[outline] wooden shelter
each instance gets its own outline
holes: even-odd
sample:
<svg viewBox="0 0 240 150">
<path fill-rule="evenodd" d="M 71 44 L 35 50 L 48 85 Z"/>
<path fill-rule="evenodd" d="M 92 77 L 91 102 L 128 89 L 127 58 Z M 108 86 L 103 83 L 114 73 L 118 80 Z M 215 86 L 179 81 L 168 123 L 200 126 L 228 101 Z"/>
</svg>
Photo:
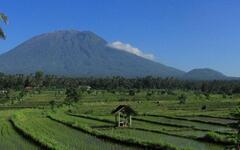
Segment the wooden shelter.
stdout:
<svg viewBox="0 0 240 150">
<path fill-rule="evenodd" d="M 128 127 L 132 125 L 132 115 L 136 115 L 137 114 L 130 106 L 126 105 L 122 105 L 118 106 L 114 111 L 113 109 L 112 114 L 116 115 L 115 116 L 116 126 L 121 127 Z"/>
</svg>

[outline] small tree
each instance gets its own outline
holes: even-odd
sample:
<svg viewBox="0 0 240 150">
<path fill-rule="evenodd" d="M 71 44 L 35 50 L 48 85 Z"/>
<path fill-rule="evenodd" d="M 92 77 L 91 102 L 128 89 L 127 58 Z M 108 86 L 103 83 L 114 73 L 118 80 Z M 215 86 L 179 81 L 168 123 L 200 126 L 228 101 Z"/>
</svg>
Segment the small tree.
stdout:
<svg viewBox="0 0 240 150">
<path fill-rule="evenodd" d="M 178 96 L 179 104 L 185 104 L 187 99 L 187 96 L 184 94 L 180 94 L 182 95 Z"/>
<path fill-rule="evenodd" d="M 207 108 L 207 106 L 206 105 L 202 105 L 201 110 L 206 110 Z"/>
<path fill-rule="evenodd" d="M 129 96 L 134 96 L 135 95 L 135 91 L 132 89 L 130 90 L 129 91 Z"/>
<path fill-rule="evenodd" d="M 51 105 L 51 109 L 53 112 L 56 104 L 56 101 L 55 100 L 52 100 L 48 103 Z"/>
<path fill-rule="evenodd" d="M 22 89 L 19 93 L 19 98 L 23 98 L 26 94 L 27 93 L 23 90 Z"/>
<path fill-rule="evenodd" d="M 39 71 L 35 72 L 35 81 L 37 88 L 38 93 L 40 94 L 41 92 L 41 88 L 43 84 L 43 80 L 44 74 L 42 71 Z"/>
<path fill-rule="evenodd" d="M 66 94 L 65 92 L 66 95 L 65 102 L 70 108 L 70 104 L 71 105 L 74 103 L 79 101 L 80 95 L 77 91 L 77 89 L 73 87 L 70 87 L 66 89 Z"/>
<path fill-rule="evenodd" d="M 167 94 L 166 93 L 166 91 L 165 90 L 161 90 L 161 95 Z"/>
<path fill-rule="evenodd" d="M 224 93 L 222 96 L 224 99 L 227 98 L 227 95 Z"/>
<path fill-rule="evenodd" d="M 210 94 L 208 93 L 204 93 L 205 96 L 208 101 L 210 98 Z"/>
<path fill-rule="evenodd" d="M 14 104 L 15 101 L 18 100 L 18 96 L 17 92 L 12 89 L 7 89 L 6 94 L 5 92 L 6 96 L 5 94 L 5 99 L 9 100 L 10 102 L 11 100 L 11 104 Z"/>
</svg>

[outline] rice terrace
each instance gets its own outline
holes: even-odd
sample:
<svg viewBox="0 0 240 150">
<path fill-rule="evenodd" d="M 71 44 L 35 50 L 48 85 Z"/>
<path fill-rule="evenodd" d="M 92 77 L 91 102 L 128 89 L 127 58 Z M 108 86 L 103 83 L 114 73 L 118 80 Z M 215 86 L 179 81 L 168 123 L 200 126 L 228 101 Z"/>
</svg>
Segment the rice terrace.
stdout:
<svg viewBox="0 0 240 150">
<path fill-rule="evenodd" d="M 0 12 L 0 150 L 240 150 L 240 74 L 239 69 L 240 9 L 240 2 L 236 0 L 200 0 L 163 0 L 155 1 L 141 0 L 80 0 L 76 1 L 56 0 L 47 0 L 35 1 L 24 0 L 15 2 L 1 1 Z"/>
<path fill-rule="evenodd" d="M 178 90 L 174 90 L 169 93 L 165 93 L 159 89 L 151 89 L 134 91 L 134 96 L 129 95 L 132 91 L 125 90 L 121 91 L 115 90 L 99 90 L 95 89 L 87 90 L 79 87 L 78 92 L 82 94 L 80 100 L 72 105 L 65 105 L 65 95 L 66 91 L 62 89 L 50 89 L 42 88 L 40 93 L 33 90 L 26 92 L 21 99 L 1 104 L 1 133 L 0 148 L 3 149 L 96 149 L 202 149 L 222 149 L 235 144 L 234 134 L 237 134 L 237 130 L 230 125 L 238 122 L 231 114 L 239 102 L 239 95 L 232 95 L 225 98 L 220 94 L 211 94 L 207 100 L 204 95 L 195 93 L 190 91 L 185 92 Z M 118 126 L 118 122 L 111 112 L 120 106 L 128 106 L 137 113 L 132 116 L 131 125 L 125 126 Z M 178 95 L 183 93 L 189 97 L 185 104 L 181 104 L 178 99 Z M 206 109 L 201 109 L 204 104 Z M 57 99 L 53 102 L 49 99 Z M 62 100 L 57 98 L 63 96 Z"/>
</svg>

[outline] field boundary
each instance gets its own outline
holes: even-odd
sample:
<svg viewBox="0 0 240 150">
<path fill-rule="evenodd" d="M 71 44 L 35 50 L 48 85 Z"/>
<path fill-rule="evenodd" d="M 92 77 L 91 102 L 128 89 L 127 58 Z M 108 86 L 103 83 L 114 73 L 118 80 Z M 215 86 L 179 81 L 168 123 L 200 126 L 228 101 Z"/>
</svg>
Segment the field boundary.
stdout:
<svg viewBox="0 0 240 150">
<path fill-rule="evenodd" d="M 175 147 L 168 144 L 163 144 L 163 145 L 155 143 L 148 142 L 134 139 L 124 137 L 120 136 L 111 136 L 101 132 L 85 126 L 85 127 L 78 124 L 74 124 L 55 118 L 50 115 L 49 118 L 60 123 L 78 130 L 83 131 L 87 133 L 97 137 L 101 139 L 109 140 L 113 142 L 114 142 L 131 146 L 140 147 L 146 149 L 146 148 L 148 149 L 165 150 L 177 150 L 179 149 Z"/>
<path fill-rule="evenodd" d="M 115 122 L 111 120 L 98 117 L 91 116 L 89 115 L 78 114 L 68 113 L 68 112 L 65 114 L 76 117 L 80 117 L 88 119 L 90 119 L 103 122 L 114 123 L 115 125 Z"/>
<path fill-rule="evenodd" d="M 9 121 L 13 127 L 14 130 L 19 134 L 24 137 L 24 138 L 37 146 L 41 147 L 39 148 L 41 149 L 52 150 L 53 148 L 48 146 L 48 145 L 45 144 L 37 140 L 36 140 L 29 134 L 17 126 L 13 120 L 11 118 Z"/>
<path fill-rule="evenodd" d="M 131 129 L 145 131 L 150 132 L 163 134 L 173 136 L 189 139 L 205 142 L 218 144 L 225 145 L 223 144 L 227 144 L 229 145 L 233 143 L 227 141 L 216 139 L 218 140 L 211 138 L 206 138 L 206 135 L 202 137 L 187 136 L 175 134 L 170 133 L 162 131 L 157 130 L 145 129 L 141 128 L 131 127 Z M 78 117 L 100 121 L 115 122 L 107 119 L 100 119 L 102 118 L 87 115 L 86 117 L 86 115 L 76 114 L 72 114 L 73 116 Z M 67 113 L 68 115 L 72 115 L 70 114 L 72 113 Z"/>
<path fill-rule="evenodd" d="M 68 150 L 68 148 L 63 145 L 60 145 L 62 144 L 58 142 L 53 139 L 49 138 L 42 138 L 40 137 L 39 139 L 39 135 L 33 132 L 33 133 L 30 132 L 34 130 L 28 131 L 32 128 L 24 128 L 23 124 L 22 123 L 21 124 L 22 120 L 20 120 L 26 116 L 21 112 L 20 114 L 15 114 L 15 115 L 11 117 L 11 120 L 15 127 L 26 136 L 30 138 L 40 145 L 42 147 L 45 149 L 62 150 Z"/>
<path fill-rule="evenodd" d="M 156 124 L 169 126 L 183 128 L 187 128 L 199 131 L 205 131 L 212 132 L 212 130 L 204 129 L 197 128 L 192 126 L 187 126 L 181 125 L 171 124 L 165 123 L 154 121 L 149 120 L 140 118 L 133 117 L 134 120 L 142 121 L 151 123 Z M 215 133 L 227 135 L 232 135 L 232 133 L 223 132 L 219 131 L 214 131 Z"/>
<path fill-rule="evenodd" d="M 218 125 L 228 127 L 229 124 L 218 123 L 209 121 L 205 121 L 193 119 L 190 119 L 178 117 L 167 116 L 161 115 L 150 114 L 146 114 L 148 115 L 143 115 L 145 116 L 160 117 L 171 119 L 182 120 L 190 121 L 194 122 L 198 122 L 207 124 Z"/>
</svg>

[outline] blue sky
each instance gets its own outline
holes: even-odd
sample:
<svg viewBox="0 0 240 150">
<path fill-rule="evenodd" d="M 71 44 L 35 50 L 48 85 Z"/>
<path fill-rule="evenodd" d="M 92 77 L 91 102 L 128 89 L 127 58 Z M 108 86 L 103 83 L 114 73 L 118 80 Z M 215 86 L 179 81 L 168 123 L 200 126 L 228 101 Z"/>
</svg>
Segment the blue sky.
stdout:
<svg viewBox="0 0 240 150">
<path fill-rule="evenodd" d="M 90 30 L 101 36 L 109 42 L 120 41 L 123 43 L 127 43 L 139 49 L 145 53 L 153 54 L 156 60 L 160 62 L 183 70 L 188 71 L 194 68 L 204 68 L 206 67 L 215 69 L 232 76 L 240 76 L 240 63 L 239 59 L 240 55 L 240 0 L 20 0 L 11 1 L 1 0 L 0 11 L 8 15 L 9 19 L 9 25 L 1 25 L 7 33 L 7 39 L 4 41 L 0 40 L 0 54 L 7 51 L 33 36 L 41 33 L 63 29 Z"/>
</svg>

